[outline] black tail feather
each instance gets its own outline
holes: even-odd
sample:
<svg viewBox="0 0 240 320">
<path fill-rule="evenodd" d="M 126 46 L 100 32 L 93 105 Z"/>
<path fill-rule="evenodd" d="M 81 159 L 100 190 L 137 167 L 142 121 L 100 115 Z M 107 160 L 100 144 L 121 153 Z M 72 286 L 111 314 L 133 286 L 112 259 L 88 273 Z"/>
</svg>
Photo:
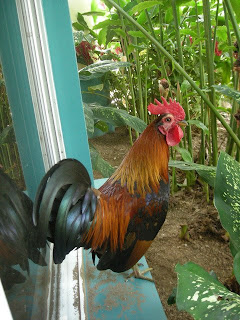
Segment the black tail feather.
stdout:
<svg viewBox="0 0 240 320">
<path fill-rule="evenodd" d="M 45 245 L 47 239 L 54 243 L 53 256 L 55 264 L 61 263 L 69 252 L 76 248 L 80 247 L 81 243 L 81 237 L 89 228 L 93 219 L 97 203 L 97 197 L 91 188 L 91 181 L 86 169 L 79 161 L 72 159 L 66 159 L 61 161 L 51 168 L 43 178 L 38 190 L 34 206 L 34 219 L 37 225 L 40 242 L 40 246 Z"/>
<path fill-rule="evenodd" d="M 0 168 L 0 270 L 10 270 L 13 277 L 12 281 L 15 282 L 15 274 L 21 283 L 25 278 L 21 276 L 10 267 L 13 265 L 19 265 L 23 271 L 27 271 L 29 273 L 29 259 L 35 263 L 44 266 L 46 264 L 42 255 L 39 250 L 36 228 L 33 223 L 32 217 L 33 203 L 29 197 L 24 192 L 19 189 L 13 180 L 11 180 Z"/>
</svg>

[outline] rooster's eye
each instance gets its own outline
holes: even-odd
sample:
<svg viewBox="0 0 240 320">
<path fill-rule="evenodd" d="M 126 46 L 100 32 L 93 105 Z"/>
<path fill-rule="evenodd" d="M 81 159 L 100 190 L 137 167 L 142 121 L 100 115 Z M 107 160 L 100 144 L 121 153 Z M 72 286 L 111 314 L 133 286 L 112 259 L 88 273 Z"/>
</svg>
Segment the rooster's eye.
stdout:
<svg viewBox="0 0 240 320">
<path fill-rule="evenodd" d="M 169 117 L 164 120 L 167 122 L 171 122 L 171 118 Z"/>
</svg>

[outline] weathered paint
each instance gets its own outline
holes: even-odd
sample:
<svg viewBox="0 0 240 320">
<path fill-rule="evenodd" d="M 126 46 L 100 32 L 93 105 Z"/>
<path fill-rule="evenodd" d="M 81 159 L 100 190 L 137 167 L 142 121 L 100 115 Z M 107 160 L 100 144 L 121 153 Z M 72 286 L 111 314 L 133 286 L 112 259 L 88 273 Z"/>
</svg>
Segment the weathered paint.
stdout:
<svg viewBox="0 0 240 320">
<path fill-rule="evenodd" d="M 132 278 L 128 279 L 128 275 L 132 272 L 131 270 L 121 273 L 115 273 L 109 270 L 99 271 L 94 266 L 89 252 L 84 252 L 84 265 L 82 271 L 85 280 L 86 300 L 85 306 L 89 320 L 110 320 L 119 319 L 136 320 L 134 319 L 143 320 L 151 318 L 151 320 L 165 320 L 167 319 L 157 292 L 154 283 L 144 280 Z M 140 261 L 141 269 L 145 270 L 148 266 L 144 257 Z M 149 272 L 146 276 L 151 277 Z"/>
</svg>

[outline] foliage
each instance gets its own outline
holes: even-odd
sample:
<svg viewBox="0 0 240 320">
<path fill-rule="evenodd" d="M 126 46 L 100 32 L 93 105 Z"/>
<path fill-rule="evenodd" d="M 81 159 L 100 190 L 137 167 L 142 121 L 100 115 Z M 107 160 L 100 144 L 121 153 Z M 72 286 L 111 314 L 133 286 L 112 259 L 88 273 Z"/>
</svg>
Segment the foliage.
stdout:
<svg viewBox="0 0 240 320">
<path fill-rule="evenodd" d="M 188 151 L 191 159 L 195 159 L 202 164 L 216 165 L 218 154 L 216 118 L 220 120 L 229 134 L 228 152 L 232 154 L 237 150 L 234 145 L 240 146 L 240 142 L 236 135 L 237 129 L 233 110 L 231 114 L 231 128 L 218 111 L 222 109 L 220 105 L 220 95 L 215 94 L 215 83 L 231 88 L 236 85 L 236 72 L 232 72 L 234 63 L 233 52 L 233 44 L 238 35 L 236 24 L 238 17 L 235 4 L 232 0 L 233 11 L 229 5 L 229 0 L 222 3 L 217 0 L 191 1 L 135 1 L 125 0 L 119 1 L 105 0 L 105 10 L 97 10 L 96 4 L 92 6 L 92 11 L 78 16 L 78 22 L 73 26 L 84 33 L 82 39 L 92 45 L 94 53 L 98 55 L 98 61 L 108 59 L 117 62 L 126 61 L 130 64 L 124 69 L 114 72 L 108 73 L 107 77 L 112 100 L 118 108 L 125 109 L 128 113 L 139 117 L 147 123 L 150 121 L 146 106 L 156 98 L 160 99 L 162 93 L 159 87 L 159 81 L 165 77 L 170 85 L 169 96 L 177 98 L 183 106 L 190 126 L 186 129 L 184 143 L 177 153 L 184 148 Z M 193 151 L 191 127 L 196 126 L 201 130 L 201 143 L 199 149 Z M 84 21 L 84 15 L 93 15 L 94 26 L 91 31 Z M 99 17 L 105 13 L 104 20 L 99 21 Z M 211 109 L 210 113 L 206 110 L 207 106 Z M 181 156 L 188 154 L 181 151 Z M 172 180 L 176 183 L 176 179 Z"/>
<path fill-rule="evenodd" d="M 206 318 L 211 320 L 218 319 L 239 319 L 240 315 L 240 297 L 226 288 L 216 279 L 198 265 L 190 262 L 182 266 L 177 264 L 176 269 L 178 274 L 177 303 L 179 310 L 186 310 L 196 319 L 201 319 Z M 216 174 L 215 187 L 214 202 L 220 216 L 221 223 L 228 233 L 230 237 L 231 251 L 234 257 L 234 261 L 233 272 L 239 284 L 240 282 L 240 200 L 239 196 L 240 192 L 240 164 L 227 154 L 222 152 L 219 157 Z"/>
<path fill-rule="evenodd" d="M 217 85 L 219 86 L 214 85 L 214 88 L 221 93 L 231 98 L 236 100 L 238 103 L 239 105 L 240 103 L 240 92 L 236 90 L 234 90 L 228 87 L 229 86 L 221 85 L 223 86 Z"/>
<path fill-rule="evenodd" d="M 224 153 L 223 152 L 220 156 L 218 163 L 215 186 L 215 199 L 214 197 L 215 204 L 220 216 L 221 222 L 223 226 L 229 234 L 231 242 L 231 246 L 233 255 L 235 257 L 239 260 L 240 246 L 240 185 L 240 164 L 232 159 L 232 157 Z M 237 275 L 235 274 L 238 279 L 240 279 L 240 268 Z"/>
<path fill-rule="evenodd" d="M 191 159 L 195 159 L 202 164 L 216 165 L 218 153 L 216 117 L 220 120 L 229 133 L 229 145 L 227 149 L 229 153 L 235 152 L 234 143 L 240 146 L 240 142 L 236 135 L 237 130 L 233 111 L 231 115 L 231 128 L 218 111 L 222 109 L 221 105 L 217 110 L 219 96 L 214 93 L 215 83 L 231 87 L 236 75 L 233 71 L 233 43 L 235 39 L 232 33 L 236 31 L 236 18 L 230 9 L 223 4 L 216 0 L 192 1 L 135 1 L 125 0 L 121 1 L 105 0 L 105 10 L 97 10 L 96 1 L 93 1 L 92 12 L 78 15 L 78 22 L 73 26 L 84 33 L 82 39 L 89 42 L 92 46 L 93 52 L 98 55 L 98 60 L 111 59 L 118 63 L 125 60 L 129 63 L 126 68 L 115 72 L 108 73 L 107 78 L 111 95 L 111 99 L 118 108 L 125 109 L 130 114 L 138 116 L 147 123 L 151 120 L 147 111 L 147 105 L 156 98 L 160 99 L 161 94 L 158 82 L 165 77 L 170 85 L 169 95 L 178 99 L 186 111 L 186 117 L 190 125 L 186 130 L 184 142 L 177 151 L 182 157 L 187 155 L 183 148 L 188 152 Z M 201 140 L 200 149 L 193 152 L 191 126 L 197 126 L 201 131 Z M 94 26 L 91 31 L 84 21 L 84 16 L 92 14 L 94 21 Z M 97 19 L 105 14 L 103 22 Z M 91 90 L 100 89 L 99 85 L 91 88 Z M 209 114 L 206 109 L 206 105 L 212 110 Z M 232 0 L 233 8 L 237 8 Z M 197 90 L 199 97 L 193 90 Z M 176 179 L 172 180 L 176 183 Z"/>
<path fill-rule="evenodd" d="M 105 107 L 95 104 L 84 104 L 85 116 L 86 124 L 88 132 L 93 132 L 94 130 L 94 124 L 96 120 L 97 122 L 100 120 L 109 123 L 115 126 L 128 126 L 140 133 L 146 128 L 146 124 L 140 119 L 131 115 L 124 110 L 118 109 L 114 107 L 111 106 Z"/>
<path fill-rule="evenodd" d="M 116 62 L 109 60 L 103 60 L 105 61 L 100 61 L 85 67 L 80 70 L 79 71 L 79 79 L 82 80 L 90 80 L 92 79 L 101 77 L 107 73 L 107 72 L 115 70 L 121 68 L 130 66 L 130 63 L 124 62 L 118 61 L 120 62 Z"/>
<path fill-rule="evenodd" d="M 115 108 L 110 107 L 106 107 L 94 106 L 96 107 L 92 107 L 92 110 L 94 118 L 97 119 L 105 121 L 115 126 L 128 126 L 140 133 L 146 128 L 146 125 L 144 121 L 134 116 L 130 115 L 127 111 Z"/>
<path fill-rule="evenodd" d="M 145 122 L 138 118 L 129 114 L 127 111 L 115 108 L 110 106 L 106 107 L 101 106 L 96 104 L 84 104 L 84 108 L 85 118 L 88 135 L 92 134 L 94 132 L 94 128 L 97 127 L 99 128 L 98 124 L 101 122 L 101 124 L 104 128 L 104 125 L 109 124 L 116 126 L 128 126 L 133 129 L 140 133 L 144 130 L 146 126 Z M 90 142 L 90 150 L 91 158 L 93 169 L 99 171 L 104 177 L 108 177 L 114 172 L 114 168 L 108 163 L 103 159 L 102 159 L 100 155 Z"/>
<path fill-rule="evenodd" d="M 191 161 L 184 161 L 174 160 L 170 160 L 169 163 L 169 167 L 172 167 L 177 168 L 184 171 L 196 171 L 202 179 L 212 187 L 214 187 L 216 174 L 216 167 L 197 164 Z"/>
<path fill-rule="evenodd" d="M 6 127 L 5 127 L 0 134 L 0 146 L 2 146 L 7 143 L 13 143 L 15 140 L 14 132 L 13 127 L 14 126 L 10 125 Z"/>
<path fill-rule="evenodd" d="M 240 296 L 227 290 L 222 284 L 206 271 L 198 265 L 190 262 L 182 266 L 178 264 L 176 268 L 178 275 L 177 303 L 178 309 L 187 311 L 196 319 L 207 319 L 211 320 L 220 319 L 239 319 L 240 315 Z"/>
<path fill-rule="evenodd" d="M 91 159 L 93 170 L 96 170 L 100 172 L 104 178 L 108 178 L 109 177 L 114 173 L 115 169 L 107 162 L 101 157 L 99 153 L 94 146 L 91 143 L 89 144 L 90 148 Z"/>
</svg>

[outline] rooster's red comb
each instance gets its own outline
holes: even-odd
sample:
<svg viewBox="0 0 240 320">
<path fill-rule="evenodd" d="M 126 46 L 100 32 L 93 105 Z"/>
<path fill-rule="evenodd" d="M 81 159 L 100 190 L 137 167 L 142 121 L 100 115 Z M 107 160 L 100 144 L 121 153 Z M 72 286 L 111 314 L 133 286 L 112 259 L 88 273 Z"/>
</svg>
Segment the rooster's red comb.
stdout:
<svg viewBox="0 0 240 320">
<path fill-rule="evenodd" d="M 179 121 L 184 120 L 185 116 L 185 114 L 184 110 L 180 104 L 174 100 L 173 101 L 170 97 L 169 102 L 169 104 L 164 97 L 161 97 L 163 104 L 161 103 L 156 99 L 154 100 L 156 104 L 156 105 L 151 103 L 148 107 L 148 111 L 152 113 L 151 114 L 159 115 L 169 113 L 173 115 L 175 119 L 175 120 Z"/>
</svg>

